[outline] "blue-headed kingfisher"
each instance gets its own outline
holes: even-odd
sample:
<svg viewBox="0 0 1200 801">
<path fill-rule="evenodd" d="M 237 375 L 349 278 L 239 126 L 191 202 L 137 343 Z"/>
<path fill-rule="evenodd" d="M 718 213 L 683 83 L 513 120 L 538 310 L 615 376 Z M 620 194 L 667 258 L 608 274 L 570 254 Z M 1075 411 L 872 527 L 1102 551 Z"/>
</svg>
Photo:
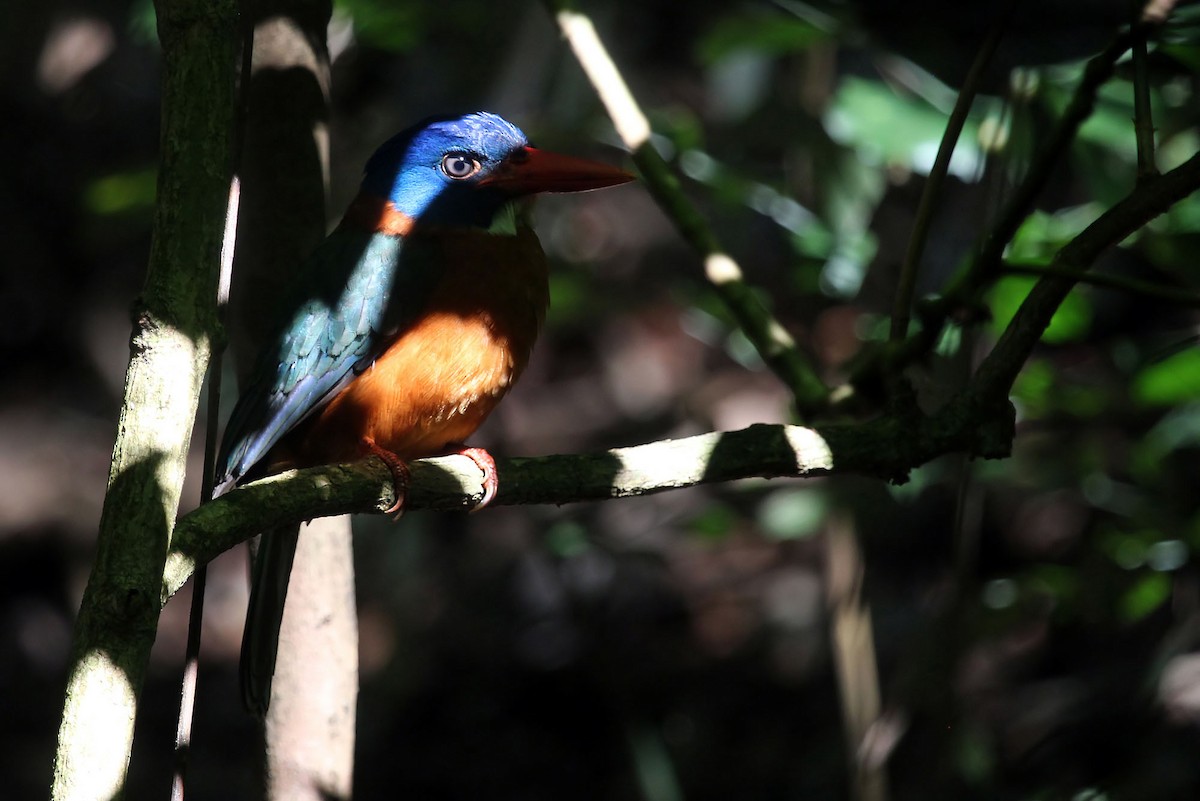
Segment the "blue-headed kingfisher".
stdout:
<svg viewBox="0 0 1200 801">
<path fill-rule="evenodd" d="M 359 192 L 337 227 L 299 268 L 292 283 L 298 299 L 262 353 L 227 425 L 217 463 L 216 494 L 222 494 L 241 480 L 290 468 L 346 461 L 374 452 L 391 466 L 402 498 L 405 460 L 453 452 L 468 454 L 485 473 L 485 506 L 498 486 L 493 462 L 486 452 L 462 444 L 482 423 L 525 368 L 549 301 L 546 259 L 528 221 L 528 197 L 536 193 L 583 191 L 632 181 L 629 173 L 608 165 L 534 149 L 519 129 L 497 115 L 483 112 L 425 121 L 384 142 L 367 163 Z M 261 714 L 268 705 L 279 627 L 296 540 L 277 531 L 264 535 L 255 569 L 242 652 L 242 692 L 248 708 Z"/>
</svg>

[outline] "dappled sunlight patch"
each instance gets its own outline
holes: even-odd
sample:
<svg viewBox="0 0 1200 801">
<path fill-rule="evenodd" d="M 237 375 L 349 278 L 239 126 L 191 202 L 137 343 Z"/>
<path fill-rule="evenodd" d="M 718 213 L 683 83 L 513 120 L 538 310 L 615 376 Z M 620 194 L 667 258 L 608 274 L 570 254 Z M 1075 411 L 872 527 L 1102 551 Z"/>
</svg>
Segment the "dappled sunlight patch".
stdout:
<svg viewBox="0 0 1200 801">
<path fill-rule="evenodd" d="M 73 720 L 86 721 L 91 732 L 75 749 L 61 756 L 65 764 L 56 765 L 56 783 L 71 781 L 70 787 L 55 787 L 55 797 L 63 799 L 117 798 L 123 790 L 137 698 L 125 671 L 102 650 L 92 650 L 80 659 L 68 683 L 68 713 Z M 79 706 L 75 707 L 70 699 L 78 699 Z"/>
<path fill-rule="evenodd" d="M 819 432 L 813 429 L 796 426 L 786 426 L 784 430 L 788 442 L 796 453 L 796 460 L 797 469 L 802 472 L 809 472 L 815 470 L 832 470 L 834 466 L 832 451 L 829 445 Z"/>
</svg>

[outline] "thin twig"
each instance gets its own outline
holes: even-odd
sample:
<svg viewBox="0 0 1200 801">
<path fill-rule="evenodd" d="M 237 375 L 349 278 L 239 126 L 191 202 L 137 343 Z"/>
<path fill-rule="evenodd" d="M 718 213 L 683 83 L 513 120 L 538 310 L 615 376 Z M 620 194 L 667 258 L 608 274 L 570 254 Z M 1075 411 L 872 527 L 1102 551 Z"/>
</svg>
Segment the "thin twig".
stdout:
<svg viewBox="0 0 1200 801">
<path fill-rule="evenodd" d="M 229 298 L 241 195 L 240 166 L 248 101 L 253 45 L 253 25 L 243 24 L 239 78 L 230 143 L 229 163 L 231 175 L 222 244 L 215 307 L 218 324 L 223 326 Z M 206 565 L 195 571 L 189 615 L 175 744 L 171 801 L 185 801 L 185 796 L 197 691 L 207 574 Z M 212 501 L 218 443 L 217 438 L 223 370 L 223 341 L 215 341 L 207 375 L 208 400 L 205 412 L 206 426 L 201 495 L 202 502 Z M 243 2 L 242 22 L 247 19 Z"/>
<path fill-rule="evenodd" d="M 868 742 L 871 729 L 879 723 L 882 713 L 882 702 L 871 612 L 863 590 L 866 567 L 852 517 L 844 513 L 833 517 L 826 529 L 826 574 L 830 643 L 838 689 L 848 761 L 851 798 L 855 801 L 886 801 L 889 795 L 885 765 L 872 754 Z"/>
<path fill-rule="evenodd" d="M 1042 191 L 1053 173 L 1064 161 L 1065 154 L 1083 123 L 1092 115 L 1098 90 L 1112 76 L 1116 62 L 1129 48 L 1133 33 L 1126 31 L 1117 35 L 1106 49 L 1088 61 L 1081 80 L 1063 114 L 1048 139 L 1045 147 L 1038 153 L 1025 176 L 1005 206 L 998 220 L 988 233 L 978 256 L 956 280 L 946 294 L 951 303 L 960 303 L 995 276 L 1004 250 L 1032 209 L 1036 198 Z"/>
<path fill-rule="evenodd" d="M 183 677 L 181 682 L 180 703 L 177 721 L 171 801 L 184 801 L 196 698 L 207 573 L 206 567 L 202 566 L 195 572 L 189 613 Z M 222 348 L 214 346 L 208 373 L 208 404 L 205 412 L 206 428 L 201 497 L 203 502 L 211 501 L 213 493 L 222 374 Z M 236 173 L 231 180 L 216 304 L 218 319 L 222 318 L 228 299 L 235 237 L 240 199 L 240 182 Z"/>
<path fill-rule="evenodd" d="M 1095 273 L 1061 267 L 1023 264 L 1006 261 L 1003 266 L 1004 273 L 1038 276 L 1057 276 L 1077 282 L 1112 290 L 1166 301 L 1187 307 L 1200 308 L 1200 292 L 1181 288 L 1176 288 L 1137 279 L 1101 273 Z"/>
<path fill-rule="evenodd" d="M 1166 211 L 1170 206 L 1200 189 L 1200 152 L 1178 167 L 1159 176 L 1147 178 L 1125 198 L 1109 209 L 1060 250 L 1050 266 L 1056 270 L 1068 273 L 1045 275 L 1033 288 L 973 378 L 970 391 L 983 401 L 994 401 L 1007 395 L 1018 373 L 1063 300 L 1075 284 L 1075 278 L 1066 275 L 1088 269 L 1103 251 L 1119 243 L 1150 220 Z"/>
<path fill-rule="evenodd" d="M 927 354 L 937 341 L 945 322 L 955 310 L 974 303 L 977 293 L 999 274 L 1003 252 L 1033 207 L 1034 202 L 1056 169 L 1062 164 L 1066 152 L 1081 126 L 1092 113 L 1098 89 L 1113 75 L 1115 63 L 1129 49 L 1132 33 L 1127 31 L 1118 34 L 1106 49 L 1089 60 L 1075 92 L 1043 148 L 1039 151 L 1025 176 L 1005 205 L 998 219 L 987 234 L 977 256 L 951 281 L 938 299 L 917 305 L 923 324 L 920 330 L 881 352 L 878 358 L 865 360 L 850 380 L 855 386 L 872 380 L 881 373 L 892 373 Z"/>
<path fill-rule="evenodd" d="M 828 401 L 829 391 L 787 330 L 775 319 L 744 280 L 741 268 L 722 248 L 715 234 L 700 213 L 683 193 L 677 178 L 650 142 L 651 130 L 649 123 L 600 39 L 589 17 L 573 9 L 567 0 L 548 0 L 548 5 L 577 59 L 602 100 L 618 134 L 629 149 L 647 188 L 690 246 L 703 258 L 706 277 L 764 361 L 793 393 L 797 409 L 802 415 L 824 407 Z"/>
<path fill-rule="evenodd" d="M 921 259 L 934 213 L 935 204 L 948 171 L 952 156 L 971 108 L 983 75 L 1002 38 L 1014 4 L 1010 2 L 1008 12 L 995 23 L 973 61 L 960 89 L 922 193 L 906 251 L 894 300 L 889 337 L 890 342 L 898 342 L 907 335 L 911 314 L 911 309 L 919 272 Z"/>
<path fill-rule="evenodd" d="M 1148 28 L 1135 24 L 1142 16 L 1144 0 L 1130 0 L 1135 21 L 1132 46 L 1134 109 L 1134 126 L 1137 151 L 1137 178 L 1139 182 L 1158 174 L 1155 158 L 1155 133 L 1150 98 L 1147 47 Z"/>
</svg>

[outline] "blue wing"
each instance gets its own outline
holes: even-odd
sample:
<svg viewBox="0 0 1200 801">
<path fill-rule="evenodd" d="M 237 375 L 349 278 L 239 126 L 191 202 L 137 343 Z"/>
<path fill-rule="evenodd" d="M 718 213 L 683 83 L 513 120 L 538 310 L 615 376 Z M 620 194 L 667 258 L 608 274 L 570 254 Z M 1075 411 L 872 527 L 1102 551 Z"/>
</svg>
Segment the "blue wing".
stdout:
<svg viewBox="0 0 1200 801">
<path fill-rule="evenodd" d="M 248 386 L 244 389 L 227 426 L 217 464 L 216 495 L 228 490 L 264 457 L 276 443 L 307 416 L 322 406 L 372 363 L 401 326 L 417 314 L 438 277 L 434 259 L 410 257 L 417 248 L 404 249 L 404 241 L 398 237 L 339 229 L 331 234 L 302 266 L 295 285 L 307 289 L 294 314 L 285 323 L 272 346 L 263 351 Z"/>
</svg>

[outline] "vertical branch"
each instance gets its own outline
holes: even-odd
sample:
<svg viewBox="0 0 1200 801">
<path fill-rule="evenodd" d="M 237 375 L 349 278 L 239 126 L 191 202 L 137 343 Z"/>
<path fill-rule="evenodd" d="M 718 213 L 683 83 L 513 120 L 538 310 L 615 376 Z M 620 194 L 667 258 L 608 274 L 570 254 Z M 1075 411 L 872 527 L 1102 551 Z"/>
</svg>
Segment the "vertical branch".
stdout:
<svg viewBox="0 0 1200 801">
<path fill-rule="evenodd" d="M 853 525 L 846 516 L 838 516 L 830 522 L 826 548 L 826 575 L 832 645 L 851 780 L 851 797 L 856 801 L 886 801 L 889 794 L 882 762 L 867 758 L 868 733 L 881 718 L 881 699 L 870 609 L 863 597 L 862 588 L 864 568 Z"/>
<path fill-rule="evenodd" d="M 1132 48 L 1135 138 L 1137 150 L 1137 178 L 1139 182 L 1158 174 L 1155 158 L 1155 135 L 1150 98 L 1147 49 L 1147 27 L 1138 25 L 1142 12 L 1143 0 L 1131 0 L 1134 22 Z"/>
<path fill-rule="evenodd" d="M 683 194 L 678 180 L 650 142 L 650 125 L 597 34 L 589 17 L 571 8 L 567 0 L 550 0 L 549 5 L 563 34 L 606 108 L 622 141 L 628 147 L 648 189 L 688 244 L 704 259 L 706 277 L 764 361 L 793 393 L 798 411 L 803 415 L 827 405 L 829 391 L 786 329 L 775 319 L 746 283 L 739 265 L 723 251 L 717 237 L 699 212 Z"/>
<path fill-rule="evenodd" d="M 249 92 L 243 159 L 243 214 L 239 227 L 230 311 L 231 345 L 238 374 L 244 381 L 253 368 L 258 349 L 265 344 L 274 320 L 295 310 L 279 308 L 295 295 L 289 291 L 295 268 L 317 246 L 325 235 L 329 146 L 330 65 L 325 36 L 332 8 L 329 0 L 244 0 L 253 30 L 253 63 L 246 76 Z M 358 639 L 350 523 L 348 515 L 311 521 L 298 538 L 280 631 L 270 707 L 264 722 L 266 798 L 305 801 L 351 797 L 358 670 Z"/>
<path fill-rule="evenodd" d="M 216 299 L 217 324 L 224 326 L 230 290 L 241 197 L 240 166 L 248 93 L 247 88 L 253 52 L 252 30 L 244 24 L 244 15 L 238 42 L 241 52 L 237 85 L 236 106 L 233 114 L 229 162 L 231 175 L 222 244 Z M 207 578 L 207 565 L 201 565 L 194 573 L 177 725 L 171 801 L 184 801 L 197 691 Z M 204 504 L 213 498 L 223 374 L 223 340 L 214 347 L 208 371 L 208 404 L 205 412 L 206 422 L 201 499 Z"/>
<path fill-rule="evenodd" d="M 903 262 L 893 307 L 889 338 L 894 343 L 906 337 L 911 317 L 911 310 L 922 256 L 933 216 L 934 206 L 949 168 L 950 162 L 984 73 L 1002 38 L 1007 22 L 1007 14 L 995 23 L 976 56 L 962 84 L 954 107 L 949 117 L 934 163 L 924 187 Z"/>
<path fill-rule="evenodd" d="M 184 801 L 198 681 L 200 651 L 207 577 L 207 564 L 197 567 L 193 577 L 191 605 L 188 618 L 184 668 L 177 721 L 174 770 L 171 801 Z M 216 345 L 213 349 L 208 371 L 208 403 L 205 411 L 206 421 L 201 499 L 204 503 L 212 500 L 216 457 L 218 445 L 217 437 L 222 381 L 222 348 Z M 236 172 L 231 179 L 222 249 L 216 304 L 218 321 L 222 322 L 224 309 L 227 304 L 240 198 L 240 182 Z M 231 161 L 236 171 L 236 157 Z"/>
<path fill-rule="evenodd" d="M 1088 61 L 1081 80 L 1067 106 L 1044 145 L 1037 153 L 1025 176 L 1005 204 L 998 218 L 985 235 L 978 255 L 953 278 L 938 299 L 926 305 L 921 311 L 924 322 L 922 329 L 910 336 L 888 356 L 888 369 L 895 371 L 897 367 L 923 355 L 933 346 L 945 320 L 960 305 L 971 302 L 976 292 L 999 274 L 1004 250 L 1032 208 L 1035 201 L 1064 157 L 1079 129 L 1092 113 L 1099 88 L 1112 76 L 1116 62 L 1130 46 L 1131 32 L 1122 32 L 1104 50 Z M 879 370 L 879 364 L 867 360 L 851 380 L 856 383 Z"/>
<path fill-rule="evenodd" d="M 153 239 L 145 286 L 138 305 L 121 412 L 97 541 L 96 558 L 77 620 L 51 791 L 53 799 L 120 799 L 123 795 L 137 706 L 159 614 L 162 573 L 183 482 L 186 457 L 202 381 L 217 326 L 212 301 L 216 295 L 224 213 L 228 188 L 229 134 L 233 108 L 234 46 L 236 11 L 232 1 L 160 0 L 156 6 L 164 62 L 161 161 Z"/>
<path fill-rule="evenodd" d="M 961 293 L 968 292 L 996 275 L 1005 248 L 1033 207 L 1034 202 L 1065 155 L 1083 123 L 1092 115 L 1098 90 L 1112 76 L 1116 62 L 1129 47 L 1131 34 L 1127 32 L 1118 35 L 1106 49 L 1088 61 L 1081 80 L 1046 144 L 1038 153 L 1027 174 L 1006 204 L 997 222 L 988 233 L 979 255 L 946 295 L 961 301 Z"/>
</svg>

